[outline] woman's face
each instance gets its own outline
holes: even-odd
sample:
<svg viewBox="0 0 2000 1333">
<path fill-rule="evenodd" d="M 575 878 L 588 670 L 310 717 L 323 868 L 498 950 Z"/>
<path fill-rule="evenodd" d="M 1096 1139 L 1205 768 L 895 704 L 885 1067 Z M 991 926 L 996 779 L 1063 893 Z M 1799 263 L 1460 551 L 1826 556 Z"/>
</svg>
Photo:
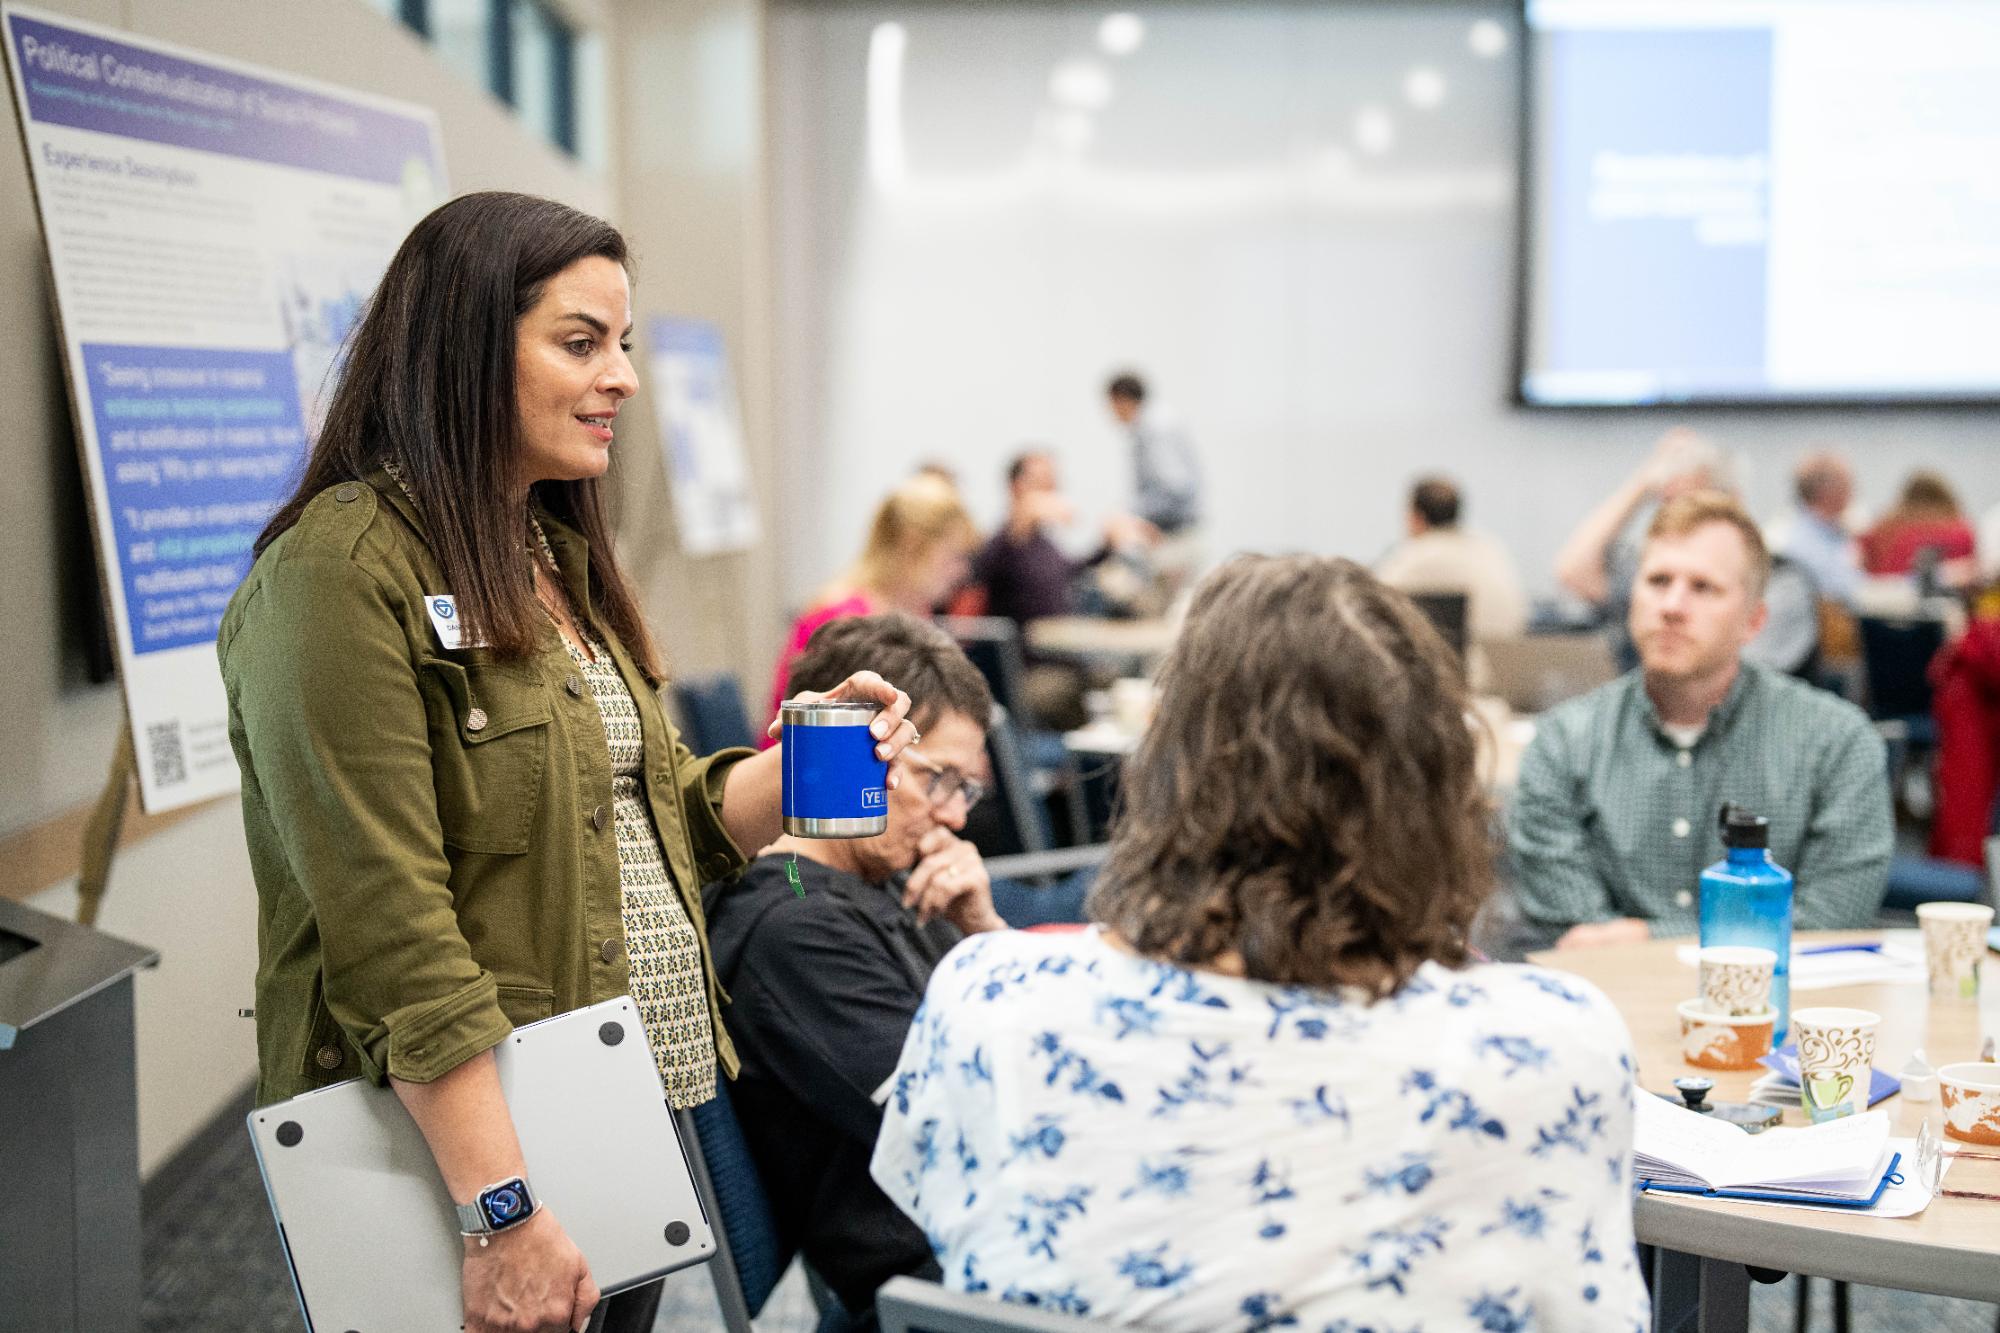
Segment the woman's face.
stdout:
<svg viewBox="0 0 2000 1333">
<path fill-rule="evenodd" d="M 911 869 L 919 862 L 918 845 L 935 826 L 942 825 L 957 833 L 963 830 L 969 810 L 955 783 L 963 777 L 986 782 L 985 731 L 962 713 L 948 709 L 932 722 L 913 751 L 922 755 L 930 766 L 900 758 L 894 762 L 902 767 L 900 783 L 887 793 L 888 827 L 883 834 L 851 843 L 861 875 L 871 882 L 880 882 L 894 873 Z M 944 777 L 938 784 L 942 800 L 932 797 L 933 776 L 942 770 Z"/>
<path fill-rule="evenodd" d="M 515 368 L 519 445 L 524 485 L 546 480 L 568 481 L 599 477 L 608 469 L 614 422 L 622 404 L 637 391 L 636 377 L 627 353 L 632 321 L 628 278 L 621 264 L 595 255 L 578 261 L 550 278 L 536 304 L 516 324 Z"/>
</svg>

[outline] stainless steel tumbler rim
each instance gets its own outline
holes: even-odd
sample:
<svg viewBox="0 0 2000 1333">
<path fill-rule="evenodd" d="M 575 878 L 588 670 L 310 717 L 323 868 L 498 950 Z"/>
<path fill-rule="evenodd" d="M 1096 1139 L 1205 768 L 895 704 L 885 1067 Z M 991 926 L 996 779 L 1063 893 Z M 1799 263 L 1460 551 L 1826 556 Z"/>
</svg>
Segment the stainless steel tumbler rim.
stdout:
<svg viewBox="0 0 2000 1333">
<path fill-rule="evenodd" d="M 880 711 L 880 704 L 853 701 L 813 701 L 809 702 L 787 702 L 781 705 L 780 720 L 783 725 L 826 726 L 866 726 Z"/>
<path fill-rule="evenodd" d="M 878 816 L 835 818 L 814 818 L 785 815 L 783 822 L 784 831 L 789 835 L 812 838 L 849 838 L 875 836 L 887 831 L 887 813 Z"/>
</svg>

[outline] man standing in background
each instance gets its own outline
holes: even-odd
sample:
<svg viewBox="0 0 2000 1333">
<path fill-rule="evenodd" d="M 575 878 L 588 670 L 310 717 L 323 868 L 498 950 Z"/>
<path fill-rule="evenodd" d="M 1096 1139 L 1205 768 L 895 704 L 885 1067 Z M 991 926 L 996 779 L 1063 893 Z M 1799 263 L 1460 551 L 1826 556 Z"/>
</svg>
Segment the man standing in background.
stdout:
<svg viewBox="0 0 2000 1333">
<path fill-rule="evenodd" d="M 1146 408 L 1148 392 L 1142 380 L 1130 371 L 1117 374 L 1106 387 L 1111 414 L 1127 429 L 1132 443 L 1136 484 L 1135 513 L 1169 538 L 1186 535 L 1200 519 L 1200 473 L 1188 435 L 1156 408 Z"/>
</svg>

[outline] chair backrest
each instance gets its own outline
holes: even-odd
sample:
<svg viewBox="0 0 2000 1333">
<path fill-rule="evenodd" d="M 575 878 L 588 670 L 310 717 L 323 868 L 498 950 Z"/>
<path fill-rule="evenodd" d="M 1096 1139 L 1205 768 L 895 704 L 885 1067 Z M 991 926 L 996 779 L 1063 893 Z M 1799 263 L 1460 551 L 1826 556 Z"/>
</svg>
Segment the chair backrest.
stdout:
<svg viewBox="0 0 2000 1333">
<path fill-rule="evenodd" d="M 908 1277 L 891 1278 L 877 1293 L 876 1309 L 882 1333 L 1089 1333 L 1104 1326 L 1081 1318 L 1001 1302 L 994 1298 L 949 1291 L 939 1285 Z"/>
<path fill-rule="evenodd" d="M 1003 840 L 1010 849 L 1017 843 L 1019 852 L 1039 852 L 1048 850 L 1053 844 L 1053 832 L 1047 811 L 1034 789 L 1032 773 L 1026 760 L 1012 715 L 1004 705 L 996 705 L 987 732 L 987 748 L 994 779 L 996 802 L 1005 811 L 1010 828 Z"/>
<path fill-rule="evenodd" d="M 1417 591 L 1408 594 L 1417 607 L 1430 621 L 1461 661 L 1465 658 L 1468 641 L 1468 616 L 1469 598 L 1464 591 Z"/>
<path fill-rule="evenodd" d="M 772 1209 L 734 1111 L 726 1078 L 718 1080 L 717 1096 L 686 1114 L 694 1130 L 688 1145 L 697 1183 L 710 1195 L 718 1250 L 712 1272 L 729 1333 L 751 1333 L 749 1321 L 761 1311 L 793 1259 L 793 1251 L 781 1242 Z"/>
<path fill-rule="evenodd" d="M 1941 620 L 1926 618 L 1892 618 L 1863 615 L 1858 622 L 1870 715 L 1877 718 L 1924 716 L 1930 713 L 1932 693 L 1927 674 L 1929 664 L 1943 643 L 1945 627 Z"/>
<path fill-rule="evenodd" d="M 1026 663 L 1020 627 L 1011 619 L 987 616 L 976 617 L 948 616 L 939 621 L 985 678 L 996 701 L 1018 715 L 1023 715 Z"/>
<path fill-rule="evenodd" d="M 735 675 L 724 672 L 673 680 L 672 690 L 686 733 L 684 737 L 691 749 L 699 754 L 709 754 L 725 748 L 755 745 L 758 737 L 747 711 L 740 683 Z"/>
</svg>

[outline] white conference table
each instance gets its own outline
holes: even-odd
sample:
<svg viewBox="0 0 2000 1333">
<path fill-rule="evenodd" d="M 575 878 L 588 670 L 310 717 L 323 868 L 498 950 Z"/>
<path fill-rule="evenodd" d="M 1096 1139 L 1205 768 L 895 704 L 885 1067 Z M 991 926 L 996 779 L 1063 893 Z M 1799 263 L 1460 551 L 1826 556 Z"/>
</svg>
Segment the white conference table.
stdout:
<svg viewBox="0 0 2000 1333">
<path fill-rule="evenodd" d="M 1938 1196 L 1915 1218 L 1890 1219 L 1646 1192 L 1635 1200 L 1637 1239 L 1662 1251 L 1655 1277 L 1655 1329 L 1673 1328 L 1698 1306 L 1700 1333 L 1740 1333 L 1748 1327 L 1748 1266 L 2000 1303 L 2000 1203 Z M 1714 1101 L 1743 1101 L 1760 1070 L 1738 1073 L 1697 1069 L 1682 1060 L 1675 1005 L 1696 993 L 1696 971 L 1676 958 L 1679 941 L 1663 940 L 1631 945 L 1535 954 L 1531 960 L 1584 977 L 1602 989 L 1624 1016 L 1633 1038 L 1642 1088 L 1671 1095 L 1674 1077 L 1699 1074 L 1715 1079 Z M 1922 985 L 1872 984 L 1793 994 L 1792 1003 L 1862 1007 L 1882 1015 L 1875 1064 L 1893 1073 L 1920 1047 L 1933 1065 L 1976 1058 L 1981 1038 L 1980 1008 L 1972 1002 L 1930 1001 Z M 1908 1102 L 1898 1093 L 1878 1105 L 1892 1117 L 1893 1134 L 1914 1136 L 1928 1116 L 1934 1133 L 1942 1126 L 1939 1102 Z M 1965 1160 L 1952 1165 L 1946 1183 L 1959 1188 L 2000 1194 L 2000 1162 Z M 1880 938 L 1880 931 L 1801 933 L 1798 943 Z M 1793 1105 L 1784 1123 L 1803 1123 Z M 1989 996 L 1989 1013 L 2000 1011 Z"/>
</svg>

